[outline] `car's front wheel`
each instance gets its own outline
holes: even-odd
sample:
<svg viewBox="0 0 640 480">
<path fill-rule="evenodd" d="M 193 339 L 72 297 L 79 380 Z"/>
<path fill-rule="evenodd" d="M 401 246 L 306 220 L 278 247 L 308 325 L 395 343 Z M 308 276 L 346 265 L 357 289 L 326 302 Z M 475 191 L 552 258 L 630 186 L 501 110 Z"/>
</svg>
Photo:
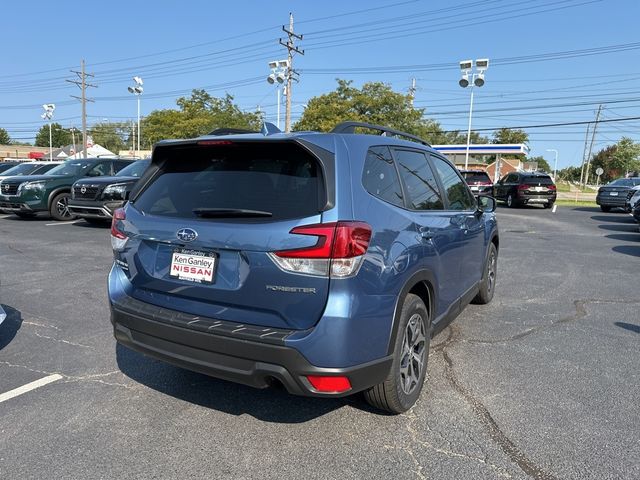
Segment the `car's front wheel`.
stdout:
<svg viewBox="0 0 640 480">
<path fill-rule="evenodd" d="M 51 203 L 50 210 L 50 214 L 52 218 L 59 221 L 64 220 L 69 220 L 75 218 L 70 212 L 68 208 L 68 202 L 71 194 L 67 192 L 63 192 L 56 195 L 53 199 Z"/>
<path fill-rule="evenodd" d="M 431 323 L 429 313 L 423 301 L 418 295 L 408 294 L 404 302 L 400 316 L 397 335 L 394 347 L 394 356 L 392 366 L 385 381 L 365 391 L 365 399 L 374 407 L 396 414 L 409 410 L 416 402 L 420 395 L 426 374 L 431 334 Z"/>
</svg>

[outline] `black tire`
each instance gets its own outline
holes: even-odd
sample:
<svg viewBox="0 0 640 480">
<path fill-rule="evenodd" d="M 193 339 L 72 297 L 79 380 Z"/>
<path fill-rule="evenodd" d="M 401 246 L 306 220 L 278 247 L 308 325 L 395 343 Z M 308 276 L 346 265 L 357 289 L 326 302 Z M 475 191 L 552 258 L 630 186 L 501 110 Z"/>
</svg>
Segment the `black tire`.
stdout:
<svg viewBox="0 0 640 480">
<path fill-rule="evenodd" d="M 550 202 L 545 204 L 544 203 L 544 208 L 547 209 L 552 208 L 554 204 L 554 202 Z"/>
<path fill-rule="evenodd" d="M 69 192 L 63 192 L 56 195 L 51 202 L 49 212 L 52 218 L 57 221 L 70 220 L 76 218 L 68 211 L 68 201 L 71 196 Z"/>
<path fill-rule="evenodd" d="M 15 212 L 13 212 L 15 215 L 22 219 L 31 219 L 36 217 L 36 214 L 34 213 Z"/>
<path fill-rule="evenodd" d="M 513 208 L 516 206 L 516 203 L 514 199 L 513 198 L 512 194 L 508 194 L 506 199 L 506 203 L 508 207 Z"/>
<path fill-rule="evenodd" d="M 610 212 L 611 208 L 612 207 L 608 206 L 601 205 L 600 207 L 602 212 Z"/>
<path fill-rule="evenodd" d="M 478 294 L 473 299 L 473 303 L 482 305 L 490 303 L 494 295 L 496 279 L 497 279 L 497 269 L 498 251 L 494 243 L 491 243 L 489 249 L 487 260 L 485 267 Z"/>
<path fill-rule="evenodd" d="M 427 368 L 431 331 L 431 321 L 428 310 L 420 297 L 413 294 L 408 294 L 403 305 L 399 320 L 398 331 L 395 342 L 393 363 L 386 380 L 364 392 L 365 398 L 369 404 L 379 409 L 396 414 L 402 413 L 408 410 L 415 404 L 419 397 L 424 383 Z"/>
</svg>

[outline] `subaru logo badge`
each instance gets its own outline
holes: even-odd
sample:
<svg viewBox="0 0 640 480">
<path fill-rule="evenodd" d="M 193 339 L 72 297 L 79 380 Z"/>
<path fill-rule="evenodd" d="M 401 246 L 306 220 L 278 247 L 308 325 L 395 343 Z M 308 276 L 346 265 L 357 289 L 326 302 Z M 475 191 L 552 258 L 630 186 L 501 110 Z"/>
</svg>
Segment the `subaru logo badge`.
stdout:
<svg viewBox="0 0 640 480">
<path fill-rule="evenodd" d="M 177 238 L 185 242 L 190 242 L 194 241 L 197 237 L 198 235 L 196 231 L 192 229 L 188 228 L 183 228 L 179 230 L 178 230 L 176 234 Z"/>
</svg>

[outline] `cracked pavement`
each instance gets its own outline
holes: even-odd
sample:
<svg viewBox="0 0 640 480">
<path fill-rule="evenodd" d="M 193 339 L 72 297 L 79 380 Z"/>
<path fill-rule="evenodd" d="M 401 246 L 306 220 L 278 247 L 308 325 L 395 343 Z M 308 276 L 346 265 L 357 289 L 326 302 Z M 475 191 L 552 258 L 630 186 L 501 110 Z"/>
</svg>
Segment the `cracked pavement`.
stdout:
<svg viewBox="0 0 640 480">
<path fill-rule="evenodd" d="M 114 345 L 104 286 L 111 259 L 108 230 L 78 223 L 47 228 L 48 218 L 28 221 L 0 217 L 0 300 L 9 316 L 0 328 L 0 394 L 56 372 L 63 379 L 0 404 L 0 478 L 229 478 L 560 479 L 640 479 L 640 384 L 639 377 L 640 305 L 636 281 L 640 254 L 640 234 L 629 215 L 560 207 L 556 214 L 539 208 L 498 209 L 501 243 L 496 297 L 489 306 L 469 306 L 453 324 L 433 339 L 428 368 L 429 378 L 418 404 L 406 414 L 391 417 L 371 410 L 359 396 L 335 401 L 295 397 L 278 390 L 255 390 L 166 365 Z"/>
</svg>

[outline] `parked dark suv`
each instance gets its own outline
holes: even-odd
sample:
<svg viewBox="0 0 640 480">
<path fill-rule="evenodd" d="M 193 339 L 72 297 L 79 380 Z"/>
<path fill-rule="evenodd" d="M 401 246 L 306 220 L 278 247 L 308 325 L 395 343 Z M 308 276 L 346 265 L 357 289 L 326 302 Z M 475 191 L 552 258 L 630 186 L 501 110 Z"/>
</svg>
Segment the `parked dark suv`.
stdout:
<svg viewBox="0 0 640 480">
<path fill-rule="evenodd" d="M 99 158 L 69 160 L 41 175 L 35 175 L 11 177 L 0 182 L 0 209 L 14 213 L 21 217 L 33 217 L 39 212 L 47 212 L 56 220 L 63 220 L 73 218 L 68 209 L 68 201 L 71 195 L 71 186 L 78 179 L 86 176 L 90 177 L 109 176 L 114 175 L 120 170 L 131 163 L 131 160 Z"/>
<path fill-rule="evenodd" d="M 550 176 L 544 173 L 530 172 L 514 172 L 506 175 L 496 183 L 494 188 L 496 199 L 503 201 L 510 207 L 529 204 L 530 205 L 534 204 L 543 205 L 544 208 L 551 208 L 555 203 L 557 196 L 556 186 Z"/>
<path fill-rule="evenodd" d="M 487 195 L 494 196 L 493 187 L 493 183 L 487 172 L 483 170 L 461 170 L 460 172 L 473 193 L 477 195 Z"/>
<path fill-rule="evenodd" d="M 613 208 L 620 208 L 625 211 L 627 211 L 627 202 L 635 192 L 633 191 L 633 187 L 640 185 L 640 177 L 632 177 L 628 178 L 620 178 L 600 187 L 596 197 L 596 202 L 600 207 L 603 212 L 608 212 Z"/>
<path fill-rule="evenodd" d="M 346 121 L 327 134 L 308 132 L 285 134 L 268 125 L 263 133 L 209 136 L 188 140 L 164 141 L 155 145 L 152 163 L 134 189 L 126 206 L 114 213 L 111 236 L 115 259 L 107 285 L 115 337 L 119 343 L 145 354 L 199 372 L 261 388 L 280 383 L 292 394 L 325 397 L 345 396 L 362 390 L 371 405 L 396 413 L 408 410 L 420 395 L 426 371 L 431 335 L 445 327 L 469 302 L 488 303 L 494 295 L 499 241 L 493 197 L 480 197 L 480 205 L 454 166 L 418 137 L 377 126 Z M 356 127 L 387 135 L 354 134 Z"/>
<path fill-rule="evenodd" d="M 102 223 L 106 220 L 110 221 L 114 210 L 123 206 L 136 182 L 150 164 L 151 160 L 140 160 L 132 163 L 118 172 L 116 176 L 83 178 L 74 183 L 71 190 L 72 195 L 69 201 L 68 208 L 71 214 L 84 219 L 90 223 Z"/>
</svg>

